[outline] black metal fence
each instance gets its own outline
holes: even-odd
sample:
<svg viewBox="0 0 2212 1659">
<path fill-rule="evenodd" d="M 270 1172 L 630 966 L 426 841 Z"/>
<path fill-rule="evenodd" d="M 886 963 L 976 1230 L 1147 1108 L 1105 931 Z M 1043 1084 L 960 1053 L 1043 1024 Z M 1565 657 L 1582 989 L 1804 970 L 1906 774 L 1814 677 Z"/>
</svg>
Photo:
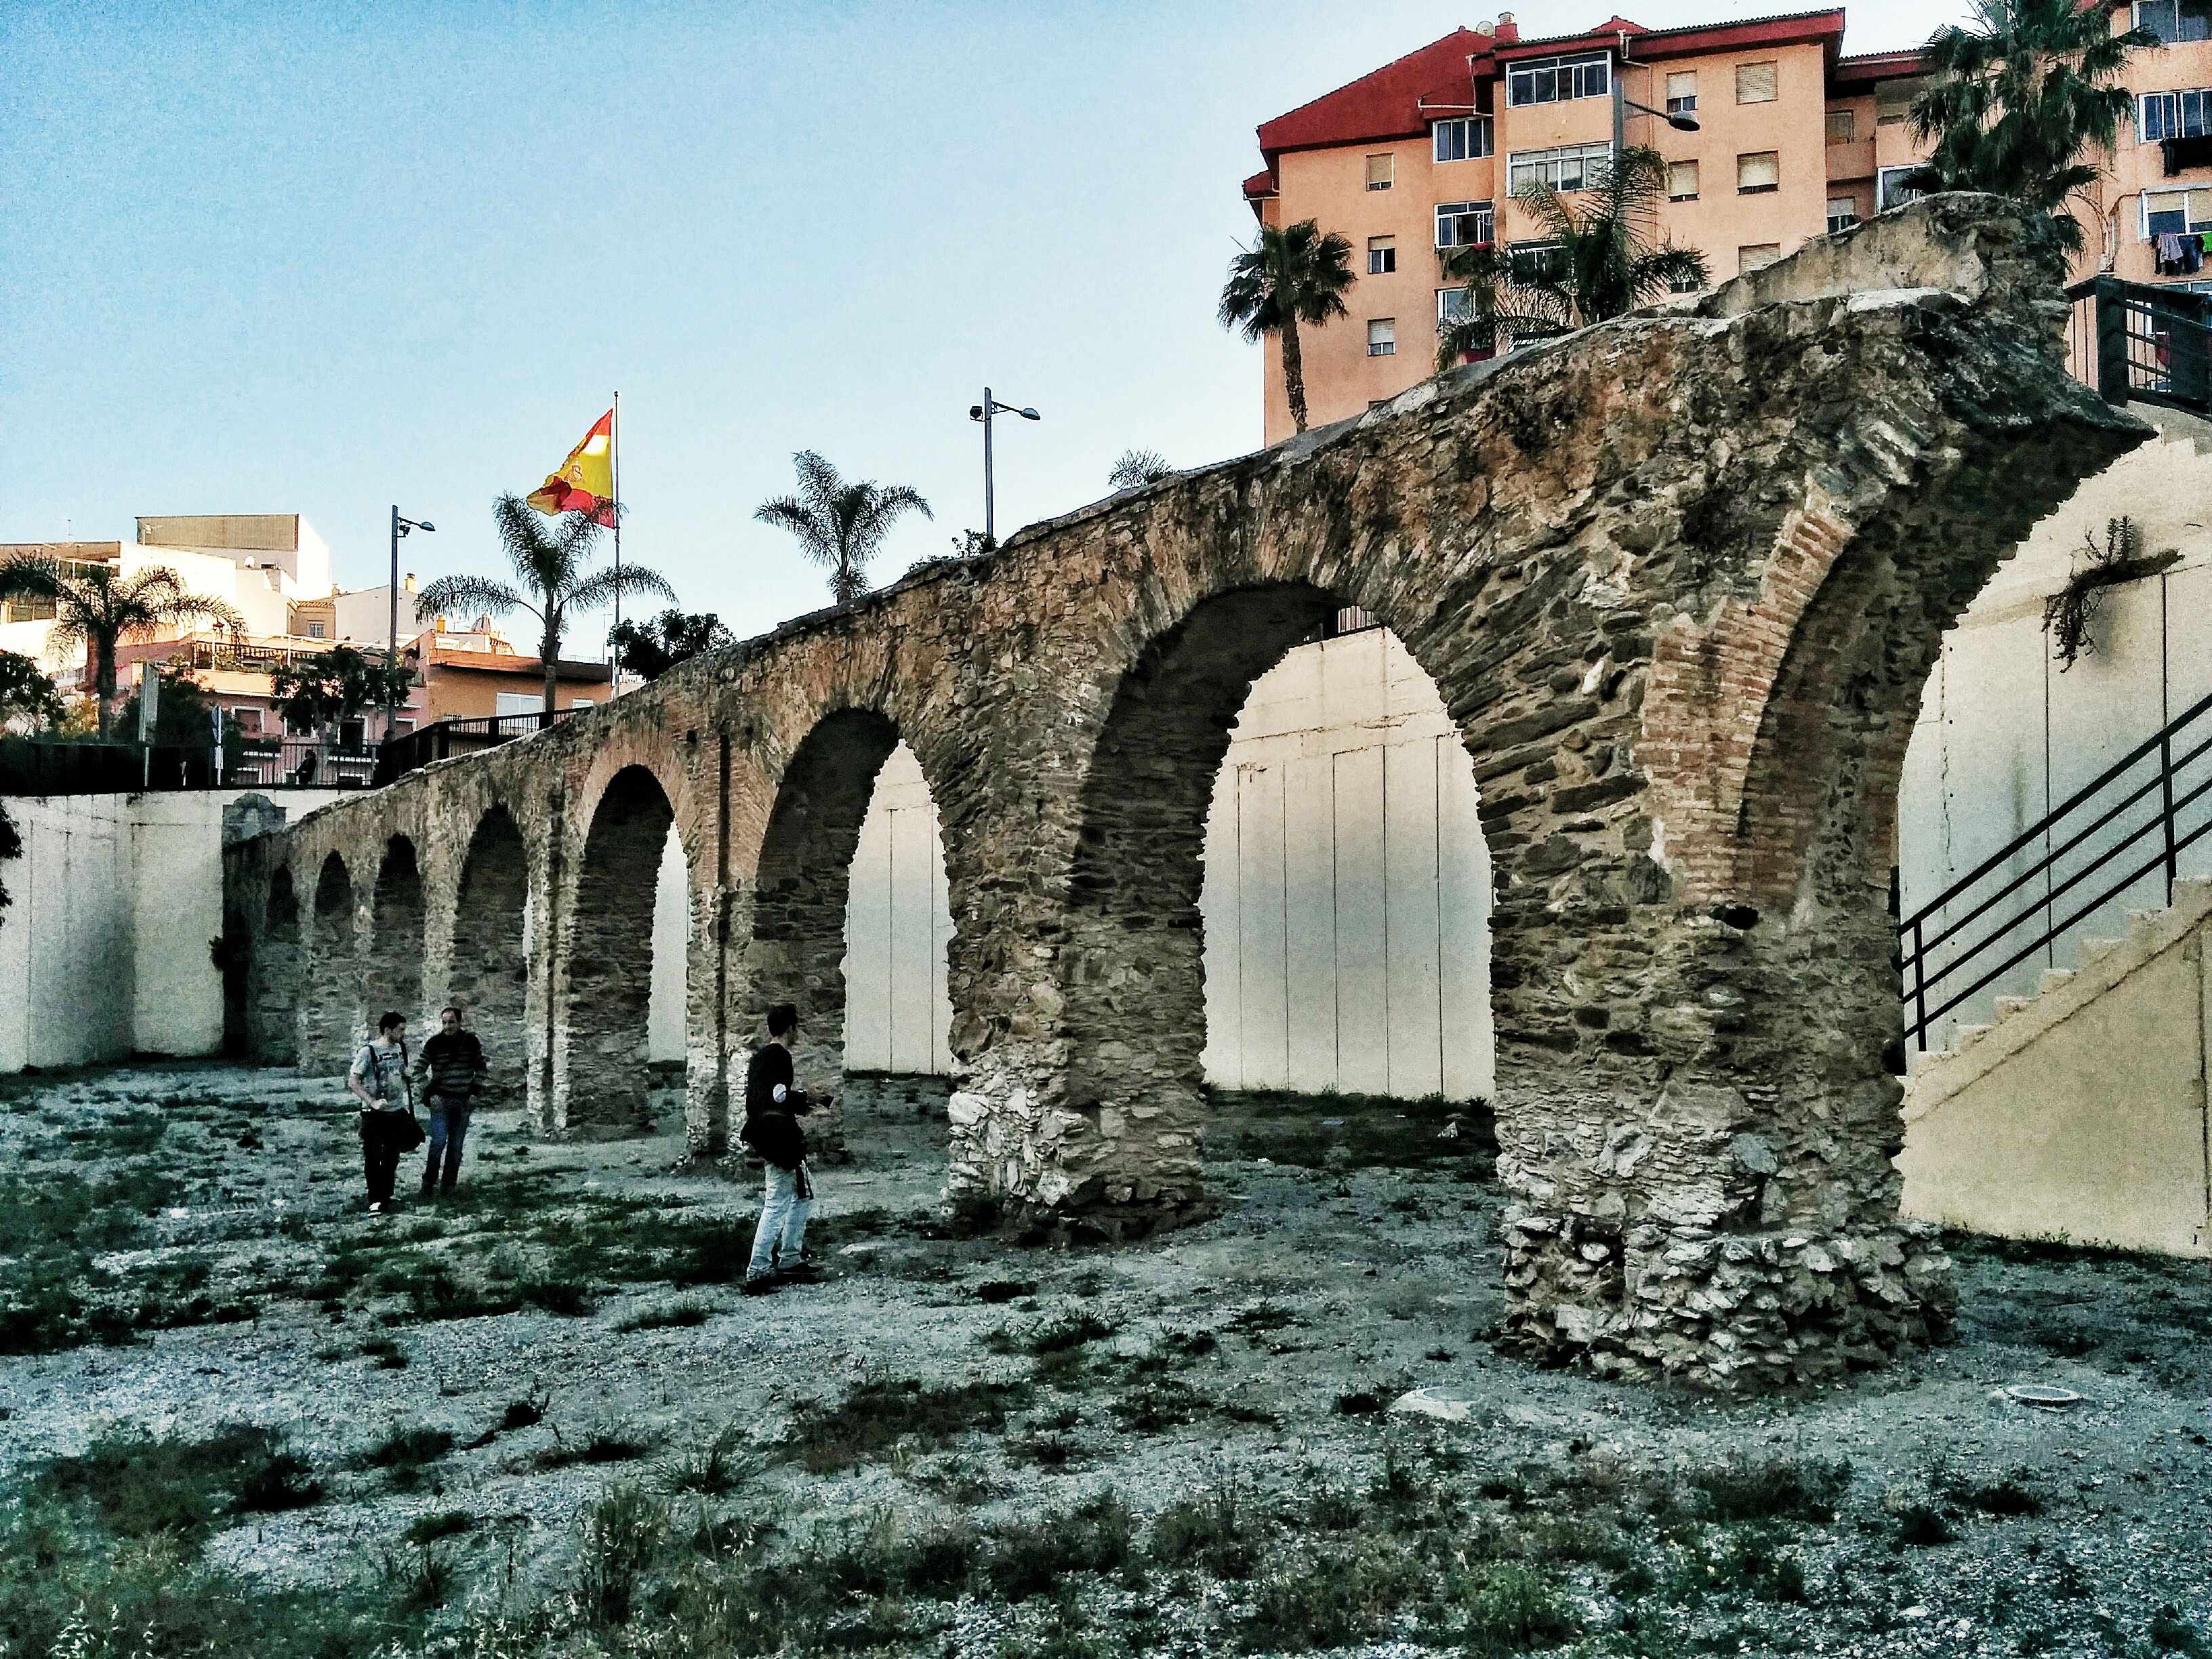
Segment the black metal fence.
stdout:
<svg viewBox="0 0 2212 1659">
<path fill-rule="evenodd" d="M 541 731 L 579 711 L 561 708 L 549 714 L 542 709 L 526 714 L 444 720 L 383 743 L 377 751 L 372 781 L 380 787 L 435 761 L 471 753 Z"/>
<path fill-rule="evenodd" d="M 2170 905 L 2181 855 L 2212 829 L 2212 696 L 2207 696 L 2144 741 L 1899 924 L 1899 948 L 1907 1036 L 1925 1050 L 1932 1027 L 1979 993 L 2002 981 L 2014 969 L 2047 953 L 2052 944 L 2109 907 Z"/>
<path fill-rule="evenodd" d="M 212 748 L 144 747 L 115 743 L 60 743 L 9 737 L 0 738 L 0 796 L 46 796 L 138 793 L 147 789 L 172 790 L 216 787 Z"/>
<path fill-rule="evenodd" d="M 2179 288 L 2128 283 L 2101 276 L 2067 289 L 2072 305 L 2068 341 L 2069 371 L 2113 404 L 2134 399 L 2163 403 L 2201 413 L 2212 412 L 2212 296 Z"/>
</svg>

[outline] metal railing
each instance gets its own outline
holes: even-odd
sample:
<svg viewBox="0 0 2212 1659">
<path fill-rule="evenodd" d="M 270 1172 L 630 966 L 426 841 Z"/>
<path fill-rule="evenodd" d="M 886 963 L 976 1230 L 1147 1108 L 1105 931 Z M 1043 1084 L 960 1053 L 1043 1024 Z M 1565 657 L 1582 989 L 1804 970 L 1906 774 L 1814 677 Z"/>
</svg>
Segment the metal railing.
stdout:
<svg viewBox="0 0 2212 1659">
<path fill-rule="evenodd" d="M 1907 1036 L 1924 1052 L 1931 1026 L 2147 878 L 2161 878 L 2166 903 L 2171 905 L 2181 854 L 2212 830 L 2212 702 L 2210 695 L 2130 750 L 2045 816 L 1897 924 Z M 2006 874 L 2016 858 L 2042 848 L 2025 867 Z"/>
<path fill-rule="evenodd" d="M 2200 413 L 2212 412 L 2212 296 L 2175 287 L 2134 283 L 2101 276 L 2065 290 L 2072 307 L 2068 335 L 2069 371 L 2112 404 L 2136 399 L 2166 404 Z"/>
<path fill-rule="evenodd" d="M 227 746 L 226 783 L 265 787 L 366 787 L 371 784 L 378 759 L 376 744 L 331 743 L 288 735 L 281 738 L 250 736 Z"/>
<path fill-rule="evenodd" d="M 445 720 L 380 744 L 377 750 L 373 783 L 380 787 L 435 761 L 471 753 L 538 732 L 580 711 L 573 708 L 558 708 L 548 713 L 541 709 L 526 714 Z"/>
</svg>

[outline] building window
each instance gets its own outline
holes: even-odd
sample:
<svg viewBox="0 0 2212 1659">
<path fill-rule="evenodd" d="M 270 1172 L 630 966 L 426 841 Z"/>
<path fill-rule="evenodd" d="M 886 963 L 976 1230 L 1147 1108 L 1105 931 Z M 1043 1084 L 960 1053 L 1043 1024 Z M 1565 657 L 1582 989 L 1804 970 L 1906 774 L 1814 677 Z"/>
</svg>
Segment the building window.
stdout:
<svg viewBox="0 0 2212 1659">
<path fill-rule="evenodd" d="M 1875 88 L 1877 126 L 1898 125 L 1909 118 L 1912 103 L 1926 85 L 1928 76 L 1880 81 Z"/>
<path fill-rule="evenodd" d="M 1848 229 L 1860 222 L 1856 198 L 1831 198 L 1826 204 L 1826 229 L 1831 235 Z"/>
<path fill-rule="evenodd" d="M 2154 241 L 2160 235 L 2198 234 L 2212 230 L 2212 189 L 2200 188 L 2191 190 L 2148 191 L 2142 195 L 2142 235 L 2145 241 Z"/>
<path fill-rule="evenodd" d="M 1666 110 L 1670 114 L 1693 113 L 1697 108 L 1696 78 L 1695 72 L 1670 72 L 1666 78 Z"/>
<path fill-rule="evenodd" d="M 1438 249 L 1487 245 L 1494 240 L 1494 205 L 1488 201 L 1439 204 L 1435 210 L 1436 245 Z"/>
<path fill-rule="evenodd" d="M 1509 106 L 1518 106 L 1607 95 L 1610 89 L 1610 55 L 1597 54 L 1580 57 L 1533 60 L 1510 65 L 1507 73 Z"/>
<path fill-rule="evenodd" d="M 1881 213 L 1919 198 L 1926 192 L 1905 187 L 1904 180 L 1918 169 L 1917 164 L 1880 168 L 1877 173 L 1876 210 Z"/>
<path fill-rule="evenodd" d="M 1565 250 L 1560 243 L 1546 241 L 1515 244 L 1510 250 L 1510 260 L 1514 276 L 1522 282 L 1558 282 L 1566 276 Z"/>
<path fill-rule="evenodd" d="M 2134 27 L 2150 31 L 2165 45 L 2205 40 L 2208 37 L 2208 17 L 2201 11 L 2191 13 L 2176 3 L 2176 0 L 2139 0 L 2134 6 Z"/>
<path fill-rule="evenodd" d="M 1699 193 L 1698 163 L 1694 160 L 1672 161 L 1668 164 L 1667 182 L 1668 200 L 1679 202 L 1697 200 Z"/>
<path fill-rule="evenodd" d="M 1842 144 L 1855 142 L 1855 112 L 1844 109 L 1827 111 L 1826 118 L 1826 137 L 1828 144 Z"/>
<path fill-rule="evenodd" d="M 1487 157 L 1493 153 L 1492 125 L 1488 117 L 1473 117 L 1437 121 L 1432 124 L 1434 160 L 1440 163 Z"/>
<path fill-rule="evenodd" d="M 2204 136 L 2212 127 L 2212 89 L 2166 92 L 2144 95 L 2139 102 L 2138 136 L 2142 143 L 2149 143 L 2172 138 Z"/>
<path fill-rule="evenodd" d="M 1509 189 L 1515 194 L 1540 184 L 1559 192 L 1576 191 L 1595 187 L 1610 161 L 1611 146 L 1607 142 L 1514 153 L 1509 159 Z"/>
<path fill-rule="evenodd" d="M 1472 313 L 1471 289 L 1465 286 L 1459 286 L 1436 289 L 1437 315 L 1440 325 L 1465 320 Z"/>
<path fill-rule="evenodd" d="M 228 712 L 234 719 L 241 735 L 258 736 L 263 729 L 262 710 L 257 707 L 240 706 Z"/>
<path fill-rule="evenodd" d="M 1370 191 L 1388 190 L 1393 186 L 1394 156 L 1389 154 L 1369 155 L 1365 159 L 1365 174 L 1366 188 Z"/>
<path fill-rule="evenodd" d="M 319 639 L 326 637 L 326 624 L 320 621 L 309 621 L 306 625 L 307 637 Z"/>
<path fill-rule="evenodd" d="M 1395 350 L 1395 319 L 1370 319 L 1367 325 L 1367 355 L 1371 357 L 1393 356 Z"/>
<path fill-rule="evenodd" d="M 1765 193 L 1779 190 L 1778 152 L 1759 152 L 1738 155 L 1737 186 L 1739 194 Z"/>
<path fill-rule="evenodd" d="M 1702 291 L 1702 285 L 1693 275 L 1683 274 L 1669 279 L 1669 291 L 1677 294 L 1693 294 Z"/>
<path fill-rule="evenodd" d="M 1738 64 L 1735 69 L 1736 101 L 1739 105 L 1774 101 L 1777 97 L 1777 64 L 1773 61 Z"/>
<path fill-rule="evenodd" d="M 1777 262 L 1782 257 L 1778 243 L 1767 243 L 1739 246 L 1739 272 L 1747 275 Z"/>
<path fill-rule="evenodd" d="M 1368 274 L 1371 276 L 1391 274 L 1396 270 L 1395 237 L 1371 237 L 1368 242 Z"/>
</svg>

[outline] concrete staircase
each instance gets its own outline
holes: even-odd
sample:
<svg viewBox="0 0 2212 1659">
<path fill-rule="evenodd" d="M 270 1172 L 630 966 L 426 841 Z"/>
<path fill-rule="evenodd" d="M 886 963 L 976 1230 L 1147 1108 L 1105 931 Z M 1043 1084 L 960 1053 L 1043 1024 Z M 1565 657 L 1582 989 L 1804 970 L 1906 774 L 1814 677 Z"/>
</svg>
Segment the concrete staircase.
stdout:
<svg viewBox="0 0 2212 1659">
<path fill-rule="evenodd" d="M 2083 941 L 2078 969 L 2046 970 L 2035 996 L 1997 998 L 1993 1024 L 1955 1027 L 1949 1050 L 1924 1055 L 1905 1088 L 1905 1147 L 1899 1158 L 1905 1213 L 1967 1230 L 2014 1237 L 2060 1238 L 2191 1256 L 2212 1256 L 2212 1135 L 2207 1134 L 2207 1060 L 2212 1044 L 2212 981 L 2207 975 L 2207 945 L 2212 945 L 2212 878 L 2177 881 L 2169 908 L 2132 912 L 2122 939 Z"/>
</svg>

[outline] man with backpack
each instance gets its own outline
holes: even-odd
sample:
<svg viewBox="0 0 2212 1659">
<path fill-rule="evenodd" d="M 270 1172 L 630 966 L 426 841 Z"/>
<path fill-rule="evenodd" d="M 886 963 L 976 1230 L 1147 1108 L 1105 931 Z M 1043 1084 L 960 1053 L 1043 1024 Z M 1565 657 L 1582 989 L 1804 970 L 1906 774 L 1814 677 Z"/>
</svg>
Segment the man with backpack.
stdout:
<svg viewBox="0 0 2212 1659">
<path fill-rule="evenodd" d="M 359 1122 L 370 1212 L 385 1213 L 394 1210 L 393 1185 L 399 1156 L 421 1140 L 422 1131 L 413 1115 L 404 1015 L 392 1011 L 380 1016 L 376 1038 L 362 1046 L 355 1057 L 347 1077 L 348 1088 L 362 1103 Z"/>
<path fill-rule="evenodd" d="M 441 1030 L 428 1039 L 414 1068 L 429 1116 L 427 1152 L 420 1189 L 423 1198 L 452 1193 L 456 1183 L 475 1097 L 488 1078 L 488 1066 L 477 1036 L 463 1028 L 460 1009 L 450 1005 L 440 1011 Z"/>
<path fill-rule="evenodd" d="M 791 1043 L 798 1024 L 794 1005 L 778 1004 L 768 1014 L 769 1041 L 752 1056 L 745 1081 L 746 1118 L 739 1139 L 762 1157 L 767 1164 L 762 1212 L 742 1291 L 746 1294 L 768 1294 L 784 1282 L 812 1281 L 821 1275 L 804 1260 L 804 1236 L 814 1195 L 805 1134 L 795 1120 L 812 1109 L 807 1097 L 795 1088 Z"/>
</svg>

